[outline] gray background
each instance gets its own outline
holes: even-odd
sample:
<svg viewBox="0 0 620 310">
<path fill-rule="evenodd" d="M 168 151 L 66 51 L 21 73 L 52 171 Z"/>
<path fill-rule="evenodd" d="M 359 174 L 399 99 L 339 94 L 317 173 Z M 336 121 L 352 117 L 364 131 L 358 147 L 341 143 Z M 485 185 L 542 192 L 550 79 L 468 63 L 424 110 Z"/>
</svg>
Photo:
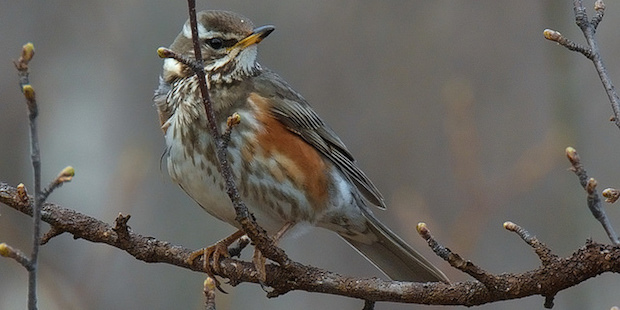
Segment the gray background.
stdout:
<svg viewBox="0 0 620 310">
<path fill-rule="evenodd" d="M 585 195 L 563 154 L 568 144 L 578 149 L 590 174 L 598 179 L 601 188 L 618 185 L 620 133 L 609 121 L 611 109 L 592 65 L 582 56 L 543 40 L 542 29 L 553 28 L 578 41 L 583 42 L 573 20 L 572 1 L 260 1 L 220 1 L 199 2 L 199 8 L 229 9 L 244 14 L 258 25 L 274 24 L 278 29 L 260 45 L 260 63 L 277 71 L 303 94 L 342 138 L 386 197 L 389 211 L 377 212 L 379 217 L 457 281 L 470 280 L 434 256 L 415 232 L 415 223 L 425 221 L 440 242 L 492 272 L 519 272 L 535 268 L 540 264 L 530 248 L 501 226 L 507 219 L 524 226 L 562 256 L 568 255 L 588 238 L 606 242 L 606 237 L 585 206 Z M 202 211 L 171 182 L 159 162 L 164 146 L 151 98 L 162 63 L 155 50 L 172 42 L 187 17 L 185 1 L 3 1 L 0 5 L 0 181 L 32 184 L 26 112 L 11 60 L 18 57 L 21 45 L 32 40 L 36 48 L 31 77 L 40 106 L 41 144 L 44 180 L 51 180 L 66 164 L 76 167 L 76 179 L 53 194 L 49 200 L 109 222 L 120 212 L 133 215 L 129 225 L 137 232 L 193 248 L 209 245 L 234 231 Z M 42 251 L 40 277 L 40 309 L 201 309 L 203 275 L 163 264 L 145 264 L 116 249 L 63 235 L 52 240 Z M 315 229 L 308 234 L 286 240 L 282 245 L 293 259 L 342 273 L 363 276 L 380 276 L 379 272 L 330 232 Z M 220 309 L 362 309 L 361 301 L 298 291 L 269 301 L 258 285 L 244 284 L 216 297 Z M 607 274 L 557 294 L 556 309 L 607 309 L 618 304 L 619 276 Z M 12 260 L 0 260 L 0 309 L 24 309 L 26 302 L 26 272 Z M 609 1 L 606 17 L 600 27 L 599 40 L 611 76 L 619 83 L 620 11 L 617 2 Z M 0 206 L 0 240 L 30 251 L 30 219 L 8 208 Z M 490 304 L 479 309 L 542 309 L 542 297 Z M 433 307 L 381 303 L 376 309 L 429 309 Z M 608 211 L 615 224 L 620 223 L 620 213 L 612 206 Z"/>
</svg>

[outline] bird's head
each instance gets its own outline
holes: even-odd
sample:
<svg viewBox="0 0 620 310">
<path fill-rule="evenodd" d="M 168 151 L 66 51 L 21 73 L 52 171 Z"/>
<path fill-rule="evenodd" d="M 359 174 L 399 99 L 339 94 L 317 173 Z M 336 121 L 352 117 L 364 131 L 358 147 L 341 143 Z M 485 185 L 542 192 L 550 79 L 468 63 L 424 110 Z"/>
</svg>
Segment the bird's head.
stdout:
<svg viewBox="0 0 620 310">
<path fill-rule="evenodd" d="M 256 60 L 257 56 L 257 45 L 275 29 L 273 26 L 264 26 L 256 28 L 250 20 L 236 13 L 224 11 L 204 11 L 197 13 L 198 33 L 201 51 L 207 73 L 211 83 L 229 83 L 254 74 L 261 69 Z M 194 48 L 192 42 L 192 36 L 189 19 L 184 25 L 182 30 L 170 47 L 173 51 L 189 57 L 194 57 Z M 176 60 L 170 58 L 165 60 L 164 67 L 164 79 L 170 81 L 179 77 L 185 77 L 191 74 L 190 70 Z"/>
</svg>

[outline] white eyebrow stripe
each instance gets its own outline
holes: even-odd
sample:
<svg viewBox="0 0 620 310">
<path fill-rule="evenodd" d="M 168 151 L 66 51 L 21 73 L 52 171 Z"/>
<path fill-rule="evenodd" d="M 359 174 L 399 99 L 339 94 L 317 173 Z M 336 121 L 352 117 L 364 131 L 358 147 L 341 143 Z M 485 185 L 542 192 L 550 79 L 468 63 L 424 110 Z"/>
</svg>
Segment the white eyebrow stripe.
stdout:
<svg viewBox="0 0 620 310">
<path fill-rule="evenodd" d="M 200 39 L 211 38 L 209 37 L 214 37 L 219 33 L 211 31 L 207 31 L 205 27 L 203 25 L 199 24 L 197 26 L 199 37 Z M 182 29 L 183 34 L 186 38 L 191 39 L 192 37 L 190 24 L 186 23 L 183 27 L 183 31 Z"/>
<path fill-rule="evenodd" d="M 220 32 L 216 31 L 207 30 L 202 24 L 198 24 L 197 27 L 200 40 L 201 39 L 205 39 L 218 37 L 227 40 L 238 40 L 237 37 L 239 35 L 231 34 L 224 34 Z M 183 27 L 182 32 L 185 37 L 191 40 L 192 36 L 191 35 L 191 28 L 189 23 L 186 23 Z"/>
</svg>

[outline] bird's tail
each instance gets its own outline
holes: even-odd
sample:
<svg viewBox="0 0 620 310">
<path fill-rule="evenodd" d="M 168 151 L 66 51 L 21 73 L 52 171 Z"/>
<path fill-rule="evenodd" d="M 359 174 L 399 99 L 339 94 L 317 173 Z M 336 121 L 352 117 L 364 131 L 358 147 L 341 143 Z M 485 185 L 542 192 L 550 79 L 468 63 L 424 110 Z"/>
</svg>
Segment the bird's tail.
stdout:
<svg viewBox="0 0 620 310">
<path fill-rule="evenodd" d="M 435 282 L 439 281 L 449 283 L 449 280 L 442 271 L 437 268 L 384 225 L 367 210 L 362 210 L 367 220 L 369 230 L 368 234 L 374 235 L 375 237 L 373 242 L 366 242 L 352 239 L 345 234 L 340 234 L 340 236 L 356 249 L 380 270 L 393 280 L 416 282 Z"/>
</svg>

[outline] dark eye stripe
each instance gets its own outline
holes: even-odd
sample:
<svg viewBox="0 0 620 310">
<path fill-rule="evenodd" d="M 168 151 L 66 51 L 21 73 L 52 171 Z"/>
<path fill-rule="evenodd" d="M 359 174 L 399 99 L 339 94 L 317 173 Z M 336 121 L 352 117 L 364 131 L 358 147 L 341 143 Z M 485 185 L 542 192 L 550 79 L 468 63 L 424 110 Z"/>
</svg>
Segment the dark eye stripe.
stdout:
<svg viewBox="0 0 620 310">
<path fill-rule="evenodd" d="M 214 49 L 229 48 L 235 45 L 235 44 L 239 41 L 235 39 L 231 39 L 225 40 L 219 37 L 213 37 L 215 38 L 210 38 L 205 40 L 205 43 Z"/>
<path fill-rule="evenodd" d="M 239 41 L 235 39 L 230 39 L 228 40 L 223 40 L 223 47 L 224 47 L 228 48 L 233 46 Z"/>
</svg>

